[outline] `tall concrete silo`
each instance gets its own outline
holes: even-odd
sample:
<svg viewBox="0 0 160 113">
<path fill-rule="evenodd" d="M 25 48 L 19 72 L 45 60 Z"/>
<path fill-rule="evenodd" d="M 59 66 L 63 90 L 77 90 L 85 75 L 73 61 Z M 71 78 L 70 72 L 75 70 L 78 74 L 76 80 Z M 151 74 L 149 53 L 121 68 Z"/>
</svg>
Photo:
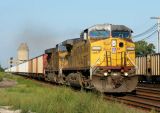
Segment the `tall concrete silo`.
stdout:
<svg viewBox="0 0 160 113">
<path fill-rule="evenodd" d="M 17 59 L 19 63 L 25 62 L 25 61 L 29 60 L 29 48 L 27 44 L 28 43 L 21 43 L 18 49 L 18 54 Z"/>
</svg>

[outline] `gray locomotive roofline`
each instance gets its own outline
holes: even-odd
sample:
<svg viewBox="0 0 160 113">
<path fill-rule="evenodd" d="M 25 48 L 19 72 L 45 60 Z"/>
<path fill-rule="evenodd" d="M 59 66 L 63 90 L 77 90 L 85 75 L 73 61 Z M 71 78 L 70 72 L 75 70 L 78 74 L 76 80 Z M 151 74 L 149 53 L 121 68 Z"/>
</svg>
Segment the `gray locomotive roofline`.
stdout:
<svg viewBox="0 0 160 113">
<path fill-rule="evenodd" d="M 72 45 L 76 42 L 82 39 L 80 38 L 75 38 L 73 39 L 69 39 L 62 42 L 62 45 L 68 45 L 66 44 Z"/>
<path fill-rule="evenodd" d="M 52 53 L 52 51 L 56 48 L 51 48 L 47 49 L 44 51 L 46 55 L 47 54 Z"/>
<path fill-rule="evenodd" d="M 114 31 L 118 30 L 131 31 L 129 32 L 133 33 L 133 30 L 123 25 L 111 25 L 111 30 Z"/>
<path fill-rule="evenodd" d="M 120 25 L 106 24 L 98 24 L 96 25 L 95 25 L 84 30 L 84 31 L 88 31 L 89 32 L 93 30 L 103 30 L 116 31 L 116 30 L 119 31 L 128 31 L 132 33 L 133 33 L 133 30 L 129 28 L 124 25 Z"/>
<path fill-rule="evenodd" d="M 80 40 L 82 39 L 80 38 L 74 38 L 72 39 L 68 39 L 64 41 L 57 44 L 56 45 L 54 48 L 50 48 L 45 50 L 45 54 L 50 53 L 55 49 L 62 49 L 63 51 L 63 48 L 61 47 L 68 45 L 74 46 L 73 45 L 74 43 L 79 41 Z"/>
</svg>

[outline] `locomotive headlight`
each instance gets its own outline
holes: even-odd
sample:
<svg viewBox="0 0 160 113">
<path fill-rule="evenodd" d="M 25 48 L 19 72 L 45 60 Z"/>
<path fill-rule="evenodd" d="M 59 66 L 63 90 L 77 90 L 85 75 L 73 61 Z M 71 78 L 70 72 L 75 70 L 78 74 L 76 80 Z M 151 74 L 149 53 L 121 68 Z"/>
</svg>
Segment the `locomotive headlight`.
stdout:
<svg viewBox="0 0 160 113">
<path fill-rule="evenodd" d="M 107 76 L 109 74 L 106 72 L 105 71 L 104 76 Z"/>
<path fill-rule="evenodd" d="M 113 76 L 117 76 L 118 74 L 117 73 L 113 73 Z"/>
<path fill-rule="evenodd" d="M 115 47 L 116 45 L 116 40 L 112 40 L 112 47 Z"/>
<path fill-rule="evenodd" d="M 123 74 L 126 76 L 128 76 L 128 73 L 126 72 Z"/>
</svg>

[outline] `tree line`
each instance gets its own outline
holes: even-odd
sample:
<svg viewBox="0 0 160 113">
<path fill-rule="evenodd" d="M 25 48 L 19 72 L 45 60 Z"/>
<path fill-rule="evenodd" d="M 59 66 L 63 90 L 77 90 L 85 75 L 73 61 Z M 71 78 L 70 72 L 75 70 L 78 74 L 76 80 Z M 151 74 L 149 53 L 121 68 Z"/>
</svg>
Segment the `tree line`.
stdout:
<svg viewBox="0 0 160 113">
<path fill-rule="evenodd" d="M 155 48 L 154 44 L 150 43 L 145 42 L 147 41 L 138 41 L 136 42 L 135 43 L 135 50 L 136 56 L 140 56 L 144 55 L 151 54 L 155 53 Z"/>
</svg>

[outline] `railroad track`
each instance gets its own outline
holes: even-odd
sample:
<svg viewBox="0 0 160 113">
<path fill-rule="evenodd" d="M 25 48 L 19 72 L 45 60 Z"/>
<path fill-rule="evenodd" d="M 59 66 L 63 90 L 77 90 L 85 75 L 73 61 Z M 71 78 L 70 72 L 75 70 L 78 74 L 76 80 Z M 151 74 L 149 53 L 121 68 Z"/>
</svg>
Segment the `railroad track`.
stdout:
<svg viewBox="0 0 160 113">
<path fill-rule="evenodd" d="M 160 89 L 160 83 L 140 83 L 139 82 L 138 87 L 140 87 L 153 88 L 155 88 Z"/>
<path fill-rule="evenodd" d="M 105 99 L 120 102 L 134 107 L 149 111 L 152 110 L 154 110 L 159 113 L 160 111 L 160 89 L 147 88 L 143 87 L 137 87 L 136 92 L 136 94 L 128 94 L 124 96 L 114 96 L 108 95 L 104 96 Z"/>
</svg>

